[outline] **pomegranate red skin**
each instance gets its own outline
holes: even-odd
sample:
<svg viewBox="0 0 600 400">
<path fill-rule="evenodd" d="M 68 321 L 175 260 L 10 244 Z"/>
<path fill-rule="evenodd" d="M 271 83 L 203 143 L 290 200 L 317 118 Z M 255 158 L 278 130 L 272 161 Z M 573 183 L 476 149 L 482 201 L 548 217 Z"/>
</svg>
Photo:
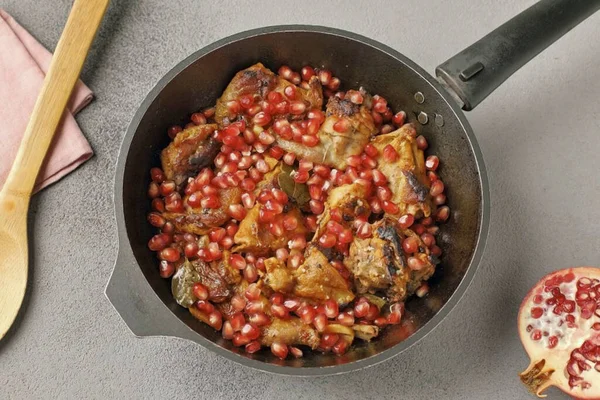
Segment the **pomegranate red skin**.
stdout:
<svg viewBox="0 0 600 400">
<path fill-rule="evenodd" d="M 521 341 L 526 351 L 531 356 L 532 360 L 527 370 L 520 374 L 521 380 L 531 392 L 539 397 L 546 397 L 542 392 L 550 386 L 555 386 L 577 400 L 600 400 L 600 359 L 595 370 L 593 361 L 585 379 L 591 384 L 587 389 L 581 389 L 581 386 L 571 386 L 568 379 L 570 375 L 566 367 L 568 362 L 573 360 L 573 354 L 582 350 L 582 343 L 592 343 L 596 345 L 596 354 L 600 354 L 600 330 L 592 329 L 591 326 L 600 324 L 600 297 L 598 301 L 597 313 L 588 319 L 584 319 L 579 315 L 580 307 L 576 305 L 576 310 L 573 314 L 578 316 L 575 321 L 575 333 L 566 340 L 563 336 L 556 345 L 548 340 L 548 336 L 543 334 L 541 339 L 534 340 L 535 331 L 526 328 L 538 317 L 540 321 L 552 316 L 547 310 L 539 317 L 539 310 L 532 311 L 537 305 L 546 306 L 546 297 L 540 304 L 540 299 L 535 299 L 536 294 L 550 295 L 551 291 L 541 292 L 547 285 L 548 281 L 558 276 L 564 277 L 571 273 L 575 275 L 574 283 L 577 284 L 578 280 L 585 277 L 598 280 L 594 287 L 600 290 L 600 268 L 586 266 L 569 268 L 553 272 L 545 276 L 528 292 L 520 306 L 518 317 L 518 328 Z M 542 345 L 541 340 L 546 340 L 546 346 Z M 589 366 L 590 362 L 586 360 Z"/>
</svg>

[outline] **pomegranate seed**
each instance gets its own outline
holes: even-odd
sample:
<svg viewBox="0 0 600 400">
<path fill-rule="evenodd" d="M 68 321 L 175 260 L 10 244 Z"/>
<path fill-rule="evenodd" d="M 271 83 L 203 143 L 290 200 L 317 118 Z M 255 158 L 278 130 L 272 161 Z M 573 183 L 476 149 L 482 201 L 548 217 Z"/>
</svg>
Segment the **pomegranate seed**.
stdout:
<svg viewBox="0 0 600 400">
<path fill-rule="evenodd" d="M 289 253 L 287 249 L 283 248 L 280 248 L 276 250 L 275 255 L 277 259 L 283 262 L 285 262 L 289 256 Z"/>
<path fill-rule="evenodd" d="M 235 222 L 231 221 L 225 227 L 227 235 L 231 236 L 235 236 L 239 227 Z"/>
<path fill-rule="evenodd" d="M 354 307 L 354 315 L 356 318 L 360 318 L 364 317 L 368 314 L 370 309 L 370 305 L 365 301 L 361 302 L 359 301 Z"/>
<path fill-rule="evenodd" d="M 286 101 L 282 101 L 274 106 L 273 114 L 283 115 L 287 114 L 289 111 L 289 103 Z M 291 138 L 291 130 L 289 129 L 289 125 L 287 125 L 280 134 L 282 137 L 286 137 L 289 135 Z"/>
<path fill-rule="evenodd" d="M 213 195 L 213 196 L 218 194 L 219 192 L 219 191 L 216 187 L 209 185 L 204 185 L 201 189 L 201 191 L 202 195 L 207 196 Z"/>
<path fill-rule="evenodd" d="M 341 83 L 340 79 L 336 77 L 332 77 L 330 81 L 328 85 L 327 85 L 329 89 L 334 91 L 340 88 Z"/>
<path fill-rule="evenodd" d="M 152 181 L 158 184 L 162 183 L 165 179 L 165 177 L 163 171 L 159 168 L 155 167 L 150 169 L 150 174 Z"/>
<path fill-rule="evenodd" d="M 296 299 L 286 299 L 283 303 L 284 307 L 289 311 L 296 311 L 300 306 L 300 302 Z"/>
<path fill-rule="evenodd" d="M 231 340 L 233 338 L 234 332 L 230 322 L 229 321 L 225 321 L 223 324 L 221 334 L 222 332 L 222 337 L 227 340 Z"/>
<path fill-rule="evenodd" d="M 347 132 L 351 127 L 350 121 L 345 118 L 340 118 L 335 124 L 334 122 L 333 128 L 336 132 L 343 133 Z"/>
<path fill-rule="evenodd" d="M 395 312 L 391 312 L 387 317 L 387 324 L 394 325 L 400 324 L 402 315 L 399 313 Z"/>
<path fill-rule="evenodd" d="M 443 193 L 445 187 L 444 186 L 443 182 L 440 180 L 436 180 L 436 181 L 432 183 L 430 190 L 430 194 L 434 197 L 439 195 Z"/>
<path fill-rule="evenodd" d="M 226 230 L 222 228 L 214 228 L 209 231 L 209 240 L 212 242 L 218 242 L 222 240 L 226 235 Z"/>
<path fill-rule="evenodd" d="M 239 332 L 235 332 L 237 333 L 234 333 L 232 341 L 233 345 L 238 347 L 241 346 L 245 345 L 251 342 L 252 340 L 247 337 Z"/>
<path fill-rule="evenodd" d="M 296 100 L 297 96 L 297 89 L 295 86 L 291 85 L 284 87 L 284 95 L 290 100 Z"/>
<path fill-rule="evenodd" d="M 246 343 L 245 349 L 246 353 L 251 354 L 252 354 L 260 350 L 261 349 L 261 345 L 259 341 L 253 341 L 247 344 Z"/>
<path fill-rule="evenodd" d="M 356 236 L 362 239 L 364 239 L 372 236 L 372 226 L 368 222 L 364 222 L 359 225 L 359 226 L 356 233 Z"/>
<path fill-rule="evenodd" d="M 254 206 L 255 202 L 256 199 L 254 194 L 252 193 L 243 193 L 241 197 L 241 199 L 242 203 L 245 208 L 250 209 Z"/>
<path fill-rule="evenodd" d="M 368 155 L 369 157 L 374 158 L 378 155 L 378 151 L 376 147 L 370 143 L 366 145 L 364 149 L 364 153 Z"/>
<path fill-rule="evenodd" d="M 221 206 L 220 201 L 218 197 L 214 195 L 209 195 L 211 196 L 204 197 L 201 201 L 201 207 L 203 208 L 216 209 L 220 207 Z"/>
<path fill-rule="evenodd" d="M 166 221 L 164 217 L 158 213 L 154 212 L 150 212 L 152 213 L 149 213 L 147 218 L 150 224 L 155 227 L 160 228 L 161 228 L 165 225 Z"/>
<path fill-rule="evenodd" d="M 279 189 L 273 188 L 272 190 L 271 188 L 271 193 L 274 199 L 275 200 L 281 204 L 287 204 L 289 200 L 288 196 L 284 191 Z"/>
<path fill-rule="evenodd" d="M 339 234 L 338 238 L 338 242 L 341 244 L 347 244 L 352 242 L 353 241 L 353 237 L 352 232 L 350 229 L 345 229 Z"/>
<path fill-rule="evenodd" d="M 199 248 L 197 243 L 187 243 L 184 248 L 184 254 L 188 259 L 192 259 L 197 257 L 197 255 Z"/>
<path fill-rule="evenodd" d="M 267 112 L 261 111 L 256 114 L 253 118 L 253 123 L 256 125 L 261 126 L 261 127 L 266 125 L 271 121 L 271 117 Z M 269 143 L 264 143 L 267 144 L 271 144 Z M 260 137 L 259 135 L 259 139 L 260 141 Z M 274 142 L 274 137 L 273 140 Z"/>
<path fill-rule="evenodd" d="M 316 75 L 315 70 L 310 66 L 304 66 L 301 70 L 301 76 L 303 80 L 308 82 L 310 79 L 311 78 Z"/>
<path fill-rule="evenodd" d="M 152 199 L 154 199 L 160 196 L 160 189 L 157 183 L 156 182 L 152 182 L 149 184 L 148 193 L 148 197 Z"/>
<path fill-rule="evenodd" d="M 259 222 L 264 223 L 268 223 L 273 221 L 276 215 L 273 211 L 269 211 L 263 208 L 262 207 L 259 211 Z"/>
<path fill-rule="evenodd" d="M 305 218 L 305 223 L 310 232 L 315 232 L 317 228 L 317 216 L 315 215 L 310 215 Z"/>
<path fill-rule="evenodd" d="M 231 302 L 232 308 L 236 311 L 243 311 L 246 306 L 246 299 L 240 295 L 236 294 L 231 298 Z"/>
<path fill-rule="evenodd" d="M 251 323 L 246 323 L 242 328 L 240 332 L 241 334 L 251 340 L 257 340 L 260 335 L 260 329 L 255 325 Z"/>
<path fill-rule="evenodd" d="M 311 198 L 315 200 L 318 200 L 322 199 L 323 193 L 322 187 L 317 185 L 310 185 L 309 188 L 309 193 Z"/>
<path fill-rule="evenodd" d="M 395 162 L 398 158 L 399 157 L 397 152 L 393 146 L 389 144 L 384 147 L 383 152 L 383 156 L 384 160 L 390 163 L 391 163 Z"/>
<path fill-rule="evenodd" d="M 385 200 L 389 201 L 392 197 L 392 193 L 388 186 L 380 186 L 378 187 L 377 188 L 377 196 L 380 200 L 385 201 Z"/>
<path fill-rule="evenodd" d="M 306 183 L 309 178 L 309 174 L 308 171 L 297 171 L 296 174 L 294 174 L 293 178 L 296 183 Z"/>
<path fill-rule="evenodd" d="M 318 77 L 320 81 L 323 86 L 328 86 L 332 78 L 332 75 L 330 71 L 326 70 L 320 70 L 318 73 Z"/>
<path fill-rule="evenodd" d="M 318 332 L 323 332 L 328 324 L 327 317 L 325 314 L 318 314 L 313 320 L 313 324 Z"/>
<path fill-rule="evenodd" d="M 289 107 L 289 112 L 294 115 L 299 115 L 305 112 L 306 110 L 306 105 L 301 101 L 291 101 Z"/>
<path fill-rule="evenodd" d="M 280 67 L 278 71 L 278 75 L 287 80 L 290 80 L 292 76 L 293 72 L 293 70 L 288 66 L 284 65 Z"/>
<path fill-rule="evenodd" d="M 245 269 L 246 265 L 246 260 L 241 255 L 237 254 L 232 254 L 229 258 L 229 262 L 232 267 L 236 269 L 241 270 Z"/>
<path fill-rule="evenodd" d="M 337 317 L 339 313 L 339 309 L 338 305 L 336 301 L 332 299 L 330 299 L 325 302 L 325 314 L 327 317 L 332 319 Z"/>
<path fill-rule="evenodd" d="M 320 140 L 317 136 L 309 135 L 304 135 L 301 140 L 302 144 L 308 147 L 314 147 L 318 144 Z"/>
<path fill-rule="evenodd" d="M 255 266 L 251 264 L 247 264 L 243 272 L 244 279 L 249 283 L 253 283 L 257 281 L 258 277 L 258 273 Z"/>
<path fill-rule="evenodd" d="M 412 229 L 416 234 L 420 236 L 421 235 L 424 233 L 425 233 L 426 229 L 422 224 L 413 224 Z"/>
<path fill-rule="evenodd" d="M 233 204 L 228 207 L 228 215 L 232 218 L 237 220 L 240 221 L 245 218 L 245 217 L 247 213 L 246 207 L 245 209 L 244 206 L 240 204 Z"/>
<path fill-rule="evenodd" d="M 387 102 L 384 98 L 375 96 L 373 98 L 373 110 L 379 113 L 385 113 L 387 109 Z"/>
<path fill-rule="evenodd" d="M 170 247 L 160 250 L 159 257 L 162 261 L 163 260 L 170 262 L 175 262 L 179 260 L 181 255 L 178 249 Z"/>
<path fill-rule="evenodd" d="M 208 324 L 216 330 L 221 330 L 223 322 L 222 319 L 222 314 L 218 311 L 216 310 L 209 314 L 208 319 Z"/>
<path fill-rule="evenodd" d="M 254 105 L 250 107 L 246 112 L 249 116 L 253 116 L 260 112 L 262 109 L 263 108 L 259 105 Z"/>
<path fill-rule="evenodd" d="M 241 107 L 239 102 L 236 100 L 231 100 L 226 103 L 226 106 L 228 110 L 231 114 L 237 114 L 241 111 Z"/>
<path fill-rule="evenodd" d="M 345 326 L 350 326 L 354 325 L 355 321 L 354 315 L 352 310 L 348 310 L 343 312 L 338 315 L 337 320 L 338 323 Z"/>
<path fill-rule="evenodd" d="M 165 197 L 175 192 L 176 188 L 177 188 L 175 182 L 171 181 L 164 181 L 160 186 L 160 194 Z"/>
<path fill-rule="evenodd" d="M 266 210 L 274 212 L 276 214 L 280 214 L 283 212 L 284 206 L 280 203 L 274 199 L 270 200 L 269 200 L 263 205 Z"/>
<path fill-rule="evenodd" d="M 421 235 L 421 239 L 425 245 L 429 248 L 437 243 L 433 235 L 429 233 L 425 233 Z"/>
<path fill-rule="evenodd" d="M 282 237 L 284 234 L 284 229 L 282 223 L 279 221 L 274 221 L 269 223 L 269 230 L 271 234 L 277 238 Z"/>
<path fill-rule="evenodd" d="M 303 357 L 303 353 L 302 350 L 296 347 L 290 346 L 289 349 L 290 354 L 296 358 L 300 358 Z"/>
<path fill-rule="evenodd" d="M 285 319 L 289 318 L 289 312 L 283 304 L 272 304 L 271 307 L 271 311 L 272 315 L 276 317 L 281 319 Z"/>
<path fill-rule="evenodd" d="M 309 202 L 309 206 L 312 213 L 316 215 L 320 215 L 324 210 L 324 203 L 321 201 L 313 199 L 312 198 Z"/>
<path fill-rule="evenodd" d="M 344 229 L 344 227 L 338 222 L 334 220 L 331 220 L 327 222 L 326 226 L 327 230 L 336 235 L 341 233 Z"/>
<path fill-rule="evenodd" d="M 428 157 L 427 158 L 425 162 L 425 167 L 429 170 L 434 171 L 438 168 L 439 164 L 439 159 L 437 156 L 433 155 Z"/>
<path fill-rule="evenodd" d="M 421 298 L 428 294 L 429 290 L 429 285 L 425 282 L 415 291 L 415 295 L 420 298 Z"/>
<path fill-rule="evenodd" d="M 283 219 L 283 223 L 284 229 L 288 231 L 292 231 L 296 229 L 298 226 L 298 221 L 296 217 L 292 215 L 285 215 Z"/>
<path fill-rule="evenodd" d="M 400 111 L 394 115 L 392 119 L 392 122 L 398 127 L 402 126 L 405 122 L 406 118 L 406 114 L 404 111 Z"/>
<path fill-rule="evenodd" d="M 377 306 L 373 304 L 369 304 L 369 308 L 367 314 L 364 318 L 369 321 L 372 321 L 376 319 L 379 315 L 379 310 Z"/>
<path fill-rule="evenodd" d="M 415 271 L 419 271 L 425 267 L 425 263 L 421 260 L 419 258 L 413 257 L 409 257 L 407 261 L 407 263 L 410 269 Z"/>
<path fill-rule="evenodd" d="M 271 346 L 271 352 L 277 357 L 282 360 L 286 358 L 288 354 L 288 349 L 287 345 L 278 342 L 274 342 Z"/>
<path fill-rule="evenodd" d="M 352 155 L 354 156 L 349 156 L 346 160 L 347 164 L 351 167 L 357 167 L 361 166 L 361 160 L 360 156 L 356 155 Z"/>
<path fill-rule="evenodd" d="M 269 325 L 271 321 L 270 317 L 265 313 L 261 311 L 254 313 L 248 317 L 249 321 L 257 327 Z"/>
<path fill-rule="evenodd" d="M 213 312 L 214 308 L 213 304 L 208 301 L 204 300 L 197 300 L 195 304 L 197 309 L 205 313 L 209 314 Z"/>
<path fill-rule="evenodd" d="M 302 235 L 297 235 L 289 241 L 288 242 L 288 247 L 292 250 L 294 249 L 298 250 L 302 250 L 306 247 L 307 243 L 305 237 Z"/>
<path fill-rule="evenodd" d="M 174 274 L 175 270 L 175 266 L 171 263 L 165 260 L 162 260 L 159 265 L 159 275 L 163 278 L 169 278 Z"/>
<path fill-rule="evenodd" d="M 313 320 L 316 314 L 316 313 L 312 306 L 302 306 L 296 310 L 296 314 L 300 317 L 305 324 L 311 324 Z"/>
<path fill-rule="evenodd" d="M 543 315 L 543 309 L 539 307 L 533 307 L 531 310 L 531 314 L 532 318 L 538 319 L 539 318 Z"/>
<path fill-rule="evenodd" d="M 425 137 L 421 135 L 416 138 L 416 142 L 418 149 L 422 150 L 423 151 L 427 149 L 428 147 L 428 143 Z"/>
<path fill-rule="evenodd" d="M 363 95 L 356 91 L 349 91 L 346 97 L 353 103 L 358 105 L 362 104 L 364 100 Z"/>
<path fill-rule="evenodd" d="M 393 131 L 394 129 L 394 127 L 393 126 L 389 124 L 384 124 L 380 129 L 380 134 L 384 134 L 384 135 L 389 133 Z"/>
<path fill-rule="evenodd" d="M 295 161 L 296 156 L 292 153 L 288 153 L 284 155 L 283 160 L 285 164 L 289 165 L 293 165 Z"/>
<path fill-rule="evenodd" d="M 175 125 L 169 128 L 167 132 L 169 137 L 172 139 L 174 139 L 178 133 L 182 131 L 183 130 L 181 126 Z"/>
<path fill-rule="evenodd" d="M 254 103 L 254 96 L 250 94 L 246 94 L 239 97 L 238 101 L 242 108 L 247 109 L 251 107 Z"/>
<path fill-rule="evenodd" d="M 448 220 L 450 214 L 450 210 L 448 206 L 442 206 L 436 211 L 436 215 L 435 216 L 437 221 L 444 222 Z"/>
<path fill-rule="evenodd" d="M 373 323 L 377 326 L 381 328 L 384 328 L 388 323 L 388 321 L 386 317 L 378 317 L 373 320 Z"/>
<path fill-rule="evenodd" d="M 252 301 L 257 300 L 260 298 L 261 292 L 260 288 L 255 284 L 250 284 L 246 290 L 245 295 L 248 300 Z"/>
<path fill-rule="evenodd" d="M 196 125 L 202 125 L 207 123 L 207 119 L 203 113 L 195 113 L 191 115 L 191 121 Z"/>
<path fill-rule="evenodd" d="M 325 348 L 329 348 L 336 344 L 339 340 L 340 336 L 338 334 L 332 333 L 326 333 L 322 335 L 320 345 L 321 346 Z"/>
<path fill-rule="evenodd" d="M 433 198 L 433 201 L 435 205 L 441 205 L 445 204 L 447 199 L 445 194 L 443 193 L 441 193 Z"/>
</svg>

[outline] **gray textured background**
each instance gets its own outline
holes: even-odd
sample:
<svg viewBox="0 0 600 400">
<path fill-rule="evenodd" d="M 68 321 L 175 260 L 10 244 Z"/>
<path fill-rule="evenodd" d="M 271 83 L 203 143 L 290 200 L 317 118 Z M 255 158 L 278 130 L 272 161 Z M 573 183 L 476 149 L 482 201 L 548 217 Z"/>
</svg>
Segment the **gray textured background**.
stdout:
<svg viewBox="0 0 600 400">
<path fill-rule="evenodd" d="M 531 0 L 381 1 L 242 1 L 150 0 L 114 0 L 83 72 L 83 79 L 95 92 L 97 100 L 77 117 L 97 156 L 65 179 L 35 197 L 32 204 L 33 270 L 24 314 L 12 334 L 0 344 L 0 399 L 101 399 L 270 398 L 319 399 L 379 398 L 416 399 L 529 399 L 516 375 L 529 364 L 518 338 L 515 321 L 520 300 L 530 286 L 548 271 L 572 265 L 599 264 L 600 237 L 598 233 L 600 181 L 597 177 L 600 143 L 600 14 L 595 15 L 532 61 L 468 116 L 483 150 L 491 184 L 492 214 L 488 244 L 480 269 L 463 300 L 433 333 L 399 357 L 366 370 L 341 376 L 309 379 L 273 376 L 243 368 L 187 341 L 168 338 L 135 339 L 102 293 L 116 257 L 117 242 L 112 200 L 113 177 L 118 150 L 129 121 L 147 92 L 177 61 L 217 39 L 247 29 L 273 24 L 314 23 L 355 31 L 396 48 L 431 72 L 435 66 L 535 1 Z M 47 46 L 54 49 L 72 1 L 0 0 L 0 4 Z M 550 399 L 567 399 L 557 391 L 549 391 Z"/>
</svg>

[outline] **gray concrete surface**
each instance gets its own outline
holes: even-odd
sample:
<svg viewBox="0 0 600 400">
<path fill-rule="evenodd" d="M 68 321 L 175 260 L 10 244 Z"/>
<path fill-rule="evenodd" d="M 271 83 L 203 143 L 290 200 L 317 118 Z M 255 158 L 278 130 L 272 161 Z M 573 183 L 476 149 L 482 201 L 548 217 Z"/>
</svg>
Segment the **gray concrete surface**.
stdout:
<svg viewBox="0 0 600 400">
<path fill-rule="evenodd" d="M 135 339 L 102 293 L 115 261 L 117 242 L 112 200 L 113 179 L 118 149 L 128 124 L 140 102 L 157 80 L 179 60 L 217 39 L 250 28 L 283 23 L 310 23 L 334 26 L 363 34 L 396 48 L 429 70 L 535 1 L 531 0 L 382 1 L 284 1 L 113 0 L 82 77 L 93 89 L 98 99 L 77 118 L 97 155 L 70 176 L 34 197 L 31 214 L 34 255 L 30 285 L 24 311 L 15 330 L 0 345 L 0 399 L 240 399 L 244 398 L 285 399 L 531 399 L 518 382 L 517 373 L 529 364 L 518 338 L 515 321 L 520 300 L 530 286 L 545 273 L 569 265 L 600 264 L 600 238 L 598 234 L 600 182 L 596 175 L 600 167 L 600 14 L 593 16 L 525 67 L 468 116 L 476 132 L 487 163 L 492 193 L 491 231 L 481 267 L 464 299 L 433 333 L 399 357 L 366 370 L 341 376 L 309 379 L 273 376 L 250 370 L 219 357 L 193 343 L 171 338 Z M 48 48 L 55 47 L 72 1 L 0 0 L 0 6 L 10 12 Z M 557 391 L 549 391 L 549 399 L 567 399 Z"/>
</svg>

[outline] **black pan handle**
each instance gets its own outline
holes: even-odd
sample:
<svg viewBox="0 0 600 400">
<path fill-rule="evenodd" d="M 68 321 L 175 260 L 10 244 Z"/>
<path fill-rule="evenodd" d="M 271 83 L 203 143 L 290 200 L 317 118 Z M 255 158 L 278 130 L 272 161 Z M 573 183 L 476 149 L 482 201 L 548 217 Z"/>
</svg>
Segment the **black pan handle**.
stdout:
<svg viewBox="0 0 600 400">
<path fill-rule="evenodd" d="M 437 78 L 459 97 L 463 104 L 463 110 L 471 110 L 481 102 L 509 77 L 525 64 L 551 44 L 600 8 L 600 0 L 541 0 L 478 41 L 437 67 L 436 72 Z M 593 44 L 599 38 L 589 38 Z"/>
</svg>

